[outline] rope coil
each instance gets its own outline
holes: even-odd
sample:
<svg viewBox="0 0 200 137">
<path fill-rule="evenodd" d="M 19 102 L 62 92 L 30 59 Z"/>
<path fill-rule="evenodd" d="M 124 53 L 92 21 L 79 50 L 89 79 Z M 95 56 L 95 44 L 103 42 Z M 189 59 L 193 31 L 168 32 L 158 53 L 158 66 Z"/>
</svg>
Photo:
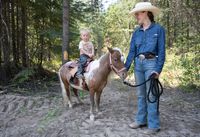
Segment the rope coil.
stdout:
<svg viewBox="0 0 200 137">
<path fill-rule="evenodd" d="M 157 102 L 157 113 L 159 113 L 159 104 L 160 96 L 162 95 L 163 91 L 163 87 L 160 81 L 156 78 L 155 77 L 155 73 L 154 73 L 148 78 L 150 79 L 148 79 L 142 83 L 135 85 L 132 84 L 126 81 L 123 81 L 124 84 L 129 86 L 132 87 L 138 87 L 148 82 L 149 81 L 150 81 L 150 85 L 148 90 L 147 97 L 148 102 L 153 103 Z M 150 93 L 156 98 L 152 100 L 151 101 L 150 97 Z"/>
</svg>

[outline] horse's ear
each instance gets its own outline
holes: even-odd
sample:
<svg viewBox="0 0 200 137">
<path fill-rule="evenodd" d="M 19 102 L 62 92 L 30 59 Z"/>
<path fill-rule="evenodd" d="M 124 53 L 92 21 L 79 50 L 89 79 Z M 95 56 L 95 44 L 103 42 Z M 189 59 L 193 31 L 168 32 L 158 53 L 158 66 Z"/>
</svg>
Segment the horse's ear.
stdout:
<svg viewBox="0 0 200 137">
<path fill-rule="evenodd" d="M 113 49 L 109 47 L 107 47 L 108 51 L 112 54 L 113 53 Z"/>
</svg>

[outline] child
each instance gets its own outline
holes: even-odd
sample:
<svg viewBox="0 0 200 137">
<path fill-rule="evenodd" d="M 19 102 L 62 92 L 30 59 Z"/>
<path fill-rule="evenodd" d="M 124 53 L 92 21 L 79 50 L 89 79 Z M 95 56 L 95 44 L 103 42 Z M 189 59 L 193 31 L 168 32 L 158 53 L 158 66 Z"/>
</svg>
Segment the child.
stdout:
<svg viewBox="0 0 200 137">
<path fill-rule="evenodd" d="M 83 78 L 84 68 L 86 64 L 88 59 L 93 59 L 94 55 L 94 47 L 92 43 L 93 42 L 88 41 L 90 40 L 90 31 L 88 29 L 84 29 L 80 31 L 80 34 L 81 40 L 79 44 L 80 56 L 79 60 L 80 60 L 77 73 L 76 72 L 76 77 L 79 78 Z"/>
</svg>

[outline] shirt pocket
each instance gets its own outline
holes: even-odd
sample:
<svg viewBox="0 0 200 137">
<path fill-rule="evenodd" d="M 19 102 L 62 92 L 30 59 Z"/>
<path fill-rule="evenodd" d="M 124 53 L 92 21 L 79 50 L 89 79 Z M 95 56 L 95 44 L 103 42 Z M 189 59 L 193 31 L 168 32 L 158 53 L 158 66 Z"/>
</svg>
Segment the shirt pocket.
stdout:
<svg viewBox="0 0 200 137">
<path fill-rule="evenodd" d="M 142 39 L 140 38 L 136 38 L 135 43 L 137 49 L 139 49 L 139 48 L 142 44 Z"/>
<path fill-rule="evenodd" d="M 159 34 L 155 33 L 149 37 L 149 44 L 153 46 L 156 46 L 158 41 L 158 35 Z"/>
</svg>

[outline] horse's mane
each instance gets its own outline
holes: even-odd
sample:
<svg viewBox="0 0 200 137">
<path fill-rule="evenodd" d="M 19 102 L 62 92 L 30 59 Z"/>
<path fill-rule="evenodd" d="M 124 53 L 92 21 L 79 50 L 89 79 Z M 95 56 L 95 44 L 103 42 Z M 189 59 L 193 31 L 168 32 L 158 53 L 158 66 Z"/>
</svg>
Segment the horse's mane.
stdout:
<svg viewBox="0 0 200 137">
<path fill-rule="evenodd" d="M 104 54 L 97 60 L 100 62 L 105 59 L 103 58 L 107 58 L 105 57 L 110 53 L 108 52 Z"/>
<path fill-rule="evenodd" d="M 100 61 L 106 57 L 107 54 L 108 56 L 109 52 L 108 52 L 104 54 L 97 60 Z M 118 51 L 119 51 L 121 55 L 123 55 L 122 50 L 120 48 L 116 47 L 114 47 L 113 50 Z"/>
<path fill-rule="evenodd" d="M 105 59 L 109 54 L 109 52 L 108 52 L 104 54 L 97 60 L 100 64 L 103 59 L 104 61 L 104 57 Z M 115 72 L 111 71 L 108 77 L 108 82 L 109 82 L 114 74 L 114 73 Z M 123 54 L 120 48 L 116 47 L 114 48 L 113 49 L 113 50 L 118 51 L 119 51 L 122 56 Z"/>
</svg>

